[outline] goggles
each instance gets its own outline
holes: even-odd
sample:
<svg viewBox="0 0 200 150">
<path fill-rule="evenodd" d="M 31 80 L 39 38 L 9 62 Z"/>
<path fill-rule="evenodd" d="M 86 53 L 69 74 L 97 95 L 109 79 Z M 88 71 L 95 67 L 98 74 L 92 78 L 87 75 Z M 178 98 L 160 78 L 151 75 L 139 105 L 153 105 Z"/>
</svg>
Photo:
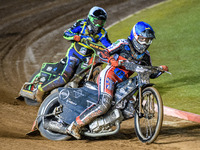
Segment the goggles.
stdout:
<svg viewBox="0 0 200 150">
<path fill-rule="evenodd" d="M 153 38 L 147 38 L 140 36 L 139 36 L 137 40 L 138 42 L 139 43 L 143 45 L 143 44 L 148 45 L 150 45 L 152 42 Z"/>
<path fill-rule="evenodd" d="M 97 18 L 91 17 L 89 17 L 90 21 L 95 25 L 93 26 L 102 27 L 103 27 L 106 21 L 105 20 L 101 20 Z"/>
</svg>

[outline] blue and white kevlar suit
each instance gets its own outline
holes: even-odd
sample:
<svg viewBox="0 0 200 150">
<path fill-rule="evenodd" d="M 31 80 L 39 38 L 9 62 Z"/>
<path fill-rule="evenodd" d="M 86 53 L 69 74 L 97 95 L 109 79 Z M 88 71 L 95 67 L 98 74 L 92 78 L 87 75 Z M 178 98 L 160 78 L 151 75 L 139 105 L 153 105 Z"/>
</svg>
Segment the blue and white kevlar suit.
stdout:
<svg viewBox="0 0 200 150">
<path fill-rule="evenodd" d="M 66 65 L 61 75 L 55 79 L 46 84 L 43 85 L 38 89 L 44 92 L 46 92 L 58 87 L 65 85 L 73 76 L 74 72 L 79 64 L 83 61 L 88 57 L 92 57 L 91 56 L 93 53 L 93 51 L 83 43 L 79 42 L 77 42 L 74 40 L 74 36 L 76 35 L 80 36 L 81 39 L 85 38 L 90 40 L 95 43 L 99 42 L 99 41 L 106 47 L 110 46 L 111 44 L 110 40 L 108 38 L 107 33 L 103 27 L 98 34 L 90 34 L 87 26 L 88 24 L 86 19 L 80 19 L 82 20 L 78 20 L 72 27 L 65 31 L 63 37 L 67 40 L 73 41 L 72 42 L 72 43 L 66 54 Z"/>
<path fill-rule="evenodd" d="M 99 74 L 97 83 L 98 85 L 98 90 L 99 96 L 97 104 L 93 104 L 81 113 L 76 119 L 76 124 L 80 127 L 84 126 L 89 123 L 97 117 L 104 114 L 108 111 L 111 106 L 111 104 L 113 97 L 115 84 L 123 81 L 129 78 L 134 72 L 128 70 L 127 71 L 125 67 L 121 66 L 115 67 L 111 65 L 107 65 Z M 121 39 L 119 39 L 110 46 L 103 51 L 100 52 L 100 59 L 104 62 L 110 63 L 110 58 L 117 60 L 115 61 L 124 60 L 131 60 L 135 62 L 137 64 L 151 66 L 151 60 L 149 52 L 147 50 L 143 53 L 139 55 L 134 54 L 131 50 L 131 44 L 129 40 Z M 150 78 L 156 78 L 162 74 L 163 73 L 159 71 L 156 73 L 151 75 Z"/>
</svg>

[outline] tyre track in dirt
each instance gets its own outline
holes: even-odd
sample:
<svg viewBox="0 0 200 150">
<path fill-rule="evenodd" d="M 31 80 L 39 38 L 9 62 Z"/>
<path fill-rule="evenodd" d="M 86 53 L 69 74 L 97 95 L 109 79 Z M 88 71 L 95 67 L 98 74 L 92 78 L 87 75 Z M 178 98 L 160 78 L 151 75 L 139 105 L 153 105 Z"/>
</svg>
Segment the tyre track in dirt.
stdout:
<svg viewBox="0 0 200 150">
<path fill-rule="evenodd" d="M 0 145 L 1 149 L 57 149 L 98 149 L 182 149 L 197 149 L 199 145 L 198 142 L 200 139 L 200 128 L 199 124 L 179 119 L 166 116 L 161 133 L 155 144 L 145 145 L 138 140 L 134 132 L 133 125 L 133 119 L 122 123 L 122 128 L 116 136 L 93 139 L 87 138 L 79 141 L 75 140 L 65 141 L 50 141 L 40 136 L 30 137 L 25 136 L 25 133 L 29 131 L 31 128 L 32 123 L 36 116 L 38 108 L 25 105 L 24 102 L 15 100 L 14 97 L 16 97 L 23 83 L 40 67 L 43 62 L 54 62 L 60 60 L 64 55 L 70 43 L 62 38 L 63 31 L 66 29 L 79 18 L 85 18 L 90 8 L 95 5 L 103 7 L 108 13 L 108 17 L 107 26 L 117 21 L 121 20 L 125 17 L 141 9 L 161 1 L 163 0 L 104 0 L 100 1 L 84 0 L 33 0 L 14 0 L 2 0 L 0 7 L 0 16 L 1 20 L 0 25 L 0 95 L 0 104 L 1 108 L 0 115 Z"/>
</svg>

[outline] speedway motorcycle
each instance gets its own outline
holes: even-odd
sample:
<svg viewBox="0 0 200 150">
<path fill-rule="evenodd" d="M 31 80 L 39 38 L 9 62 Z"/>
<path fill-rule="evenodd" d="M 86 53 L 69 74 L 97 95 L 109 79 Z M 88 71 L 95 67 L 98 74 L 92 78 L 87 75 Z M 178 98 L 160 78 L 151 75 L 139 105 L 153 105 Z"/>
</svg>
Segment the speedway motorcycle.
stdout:
<svg viewBox="0 0 200 150">
<path fill-rule="evenodd" d="M 43 63 L 41 68 L 33 74 L 29 81 L 30 82 L 25 82 L 20 91 L 19 96 L 17 99 L 22 100 L 24 100 L 27 105 L 36 106 L 40 105 L 39 104 L 36 100 L 35 96 L 37 91 L 38 85 L 47 83 L 56 78 L 62 73 L 64 68 L 66 64 L 66 58 L 62 58 L 60 62 L 52 63 Z M 102 45 L 97 44 L 92 42 L 86 39 L 85 44 L 86 44 L 88 48 L 92 49 L 94 53 L 93 55 L 94 56 L 89 59 L 87 59 L 81 63 L 79 65 L 74 75 L 70 81 L 64 86 L 67 87 L 76 88 L 82 86 L 84 82 L 89 81 L 97 82 L 96 81 L 97 77 L 100 72 L 102 69 L 102 62 L 100 62 L 98 55 L 100 51 L 105 49 L 106 48 Z M 56 91 L 57 89 L 54 90 L 47 93 L 46 93 L 43 99 L 51 93 Z"/>
<path fill-rule="evenodd" d="M 160 95 L 156 88 L 150 83 L 150 74 L 163 70 L 159 67 L 153 66 L 141 66 L 129 61 L 123 63 L 127 70 L 135 71 L 138 75 L 130 78 L 120 83 L 116 84 L 114 97 L 112 103 L 110 110 L 105 114 L 97 118 L 88 125 L 82 128 L 80 134 L 85 136 L 92 137 L 110 136 L 115 134 L 119 132 L 120 128 L 120 124 L 124 121 L 130 119 L 134 117 L 134 126 L 136 134 L 139 140 L 145 143 L 151 143 L 155 141 L 159 134 L 162 125 L 163 119 L 163 103 Z M 97 86 L 94 82 L 87 81 L 82 88 L 59 88 L 57 92 L 50 95 L 44 100 L 40 107 L 38 111 L 37 117 L 34 123 L 32 130 L 39 130 L 40 134 L 46 138 L 52 140 L 67 140 L 71 138 L 71 135 L 67 134 L 66 130 L 69 126 L 76 118 L 82 112 L 93 104 L 97 103 L 98 95 Z M 59 126 L 55 127 L 51 127 L 49 122 L 59 122 Z"/>
</svg>

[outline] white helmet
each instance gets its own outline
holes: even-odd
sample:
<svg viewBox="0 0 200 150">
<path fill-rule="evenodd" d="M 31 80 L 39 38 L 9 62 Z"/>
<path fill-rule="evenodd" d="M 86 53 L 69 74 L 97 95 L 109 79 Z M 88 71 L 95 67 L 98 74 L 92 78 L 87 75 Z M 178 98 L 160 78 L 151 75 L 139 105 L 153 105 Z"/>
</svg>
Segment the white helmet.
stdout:
<svg viewBox="0 0 200 150">
<path fill-rule="evenodd" d="M 87 18 L 89 26 L 90 26 L 93 33 L 97 33 L 101 31 L 100 30 L 104 25 L 106 21 L 107 17 L 107 13 L 106 12 L 103 8 L 97 6 L 93 6 L 95 7 L 91 8 L 90 12 L 89 10 L 88 18 Z"/>
</svg>

